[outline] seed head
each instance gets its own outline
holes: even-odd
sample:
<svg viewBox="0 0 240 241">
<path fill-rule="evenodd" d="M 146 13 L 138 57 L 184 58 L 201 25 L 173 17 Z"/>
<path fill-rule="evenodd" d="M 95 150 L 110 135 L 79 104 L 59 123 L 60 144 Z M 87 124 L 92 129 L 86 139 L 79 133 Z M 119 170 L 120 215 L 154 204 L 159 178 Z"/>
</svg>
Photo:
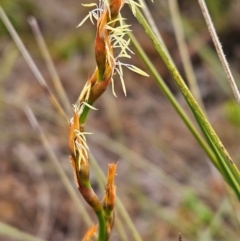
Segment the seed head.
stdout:
<svg viewBox="0 0 240 241">
<path fill-rule="evenodd" d="M 113 77 L 115 73 L 119 75 L 121 82 L 124 94 L 126 95 L 126 89 L 123 76 L 123 71 L 122 66 L 126 67 L 130 70 L 144 76 L 149 76 L 144 71 L 133 65 L 119 61 L 123 58 L 131 58 L 133 51 L 129 48 L 130 40 L 126 36 L 131 30 L 129 29 L 130 25 L 124 24 L 124 20 L 121 16 L 120 11 L 124 4 L 129 4 L 132 10 L 133 14 L 136 14 L 136 8 L 144 6 L 141 0 L 136 1 L 132 0 L 99 0 L 99 4 L 93 3 L 83 5 L 86 7 L 96 7 L 88 13 L 88 14 L 78 26 L 81 26 L 88 18 L 94 25 L 94 22 L 97 22 L 97 32 L 95 42 L 95 55 L 96 61 L 98 68 L 98 81 L 104 81 L 104 75 L 107 81 L 111 80 L 113 89 L 113 93 L 116 97 L 114 90 L 114 81 Z M 118 54 L 114 56 L 114 51 L 112 50 L 117 50 Z M 108 71 L 107 76 L 106 76 L 105 72 Z"/>
</svg>

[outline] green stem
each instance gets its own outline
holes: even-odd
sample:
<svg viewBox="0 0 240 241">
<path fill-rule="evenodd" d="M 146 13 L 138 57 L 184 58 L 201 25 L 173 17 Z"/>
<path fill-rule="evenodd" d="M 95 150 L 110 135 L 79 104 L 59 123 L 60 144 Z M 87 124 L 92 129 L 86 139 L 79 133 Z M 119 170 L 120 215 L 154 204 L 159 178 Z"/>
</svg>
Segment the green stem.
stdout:
<svg viewBox="0 0 240 241">
<path fill-rule="evenodd" d="M 79 118 L 80 125 L 81 124 L 85 124 L 87 118 L 90 108 L 89 107 L 85 105 L 83 109 L 83 111 Z"/>
<path fill-rule="evenodd" d="M 216 167 L 225 179 L 228 184 L 233 187 L 233 188 L 239 199 L 240 201 L 240 191 L 239 186 L 234 177 L 232 173 L 229 169 L 226 163 L 223 158 L 220 154 L 218 150 L 215 146 L 208 134 L 202 125 L 196 117 L 196 119 L 209 145 L 215 154 L 215 155 L 218 160 L 217 165 Z M 195 113 L 193 109 L 192 111 L 195 116 Z M 213 164 L 215 165 L 214 162 Z"/>
<path fill-rule="evenodd" d="M 200 108 L 198 104 L 187 87 L 184 81 L 177 70 L 172 62 L 168 57 L 164 49 L 157 39 L 152 30 L 143 16 L 139 9 L 136 9 L 136 17 L 139 22 L 144 28 L 146 33 L 152 41 L 157 51 L 168 69 L 172 75 L 175 81 L 182 93 L 189 106 L 191 107 L 191 110 L 194 110 L 194 115 L 198 120 L 199 123 L 203 126 L 204 130 L 208 133 L 209 137 L 220 154 L 224 159 L 225 163 L 227 164 L 234 176 L 232 177 L 237 180 L 233 180 L 231 181 L 237 185 L 233 190 L 239 190 L 240 178 L 239 171 L 233 162 L 230 156 L 219 139 L 215 132 Z"/>
<path fill-rule="evenodd" d="M 129 32 L 129 36 L 131 40 L 131 41 L 139 55 L 142 59 L 151 73 L 155 80 L 157 84 L 164 94 L 168 99 L 174 108 L 188 128 L 195 138 L 200 145 L 213 163 L 217 162 L 216 158 L 211 150 L 208 146 L 207 144 L 190 120 L 183 109 L 178 103 L 176 99 L 171 92 L 167 86 L 164 81 L 158 73 L 156 69 L 153 65 L 150 60 L 145 53 L 142 48 L 139 44 L 134 36 L 130 33 Z"/>
<path fill-rule="evenodd" d="M 157 83 L 163 92 L 167 97 L 184 122 L 187 126 L 198 142 L 202 147 L 214 165 L 225 178 L 226 180 L 233 188 L 237 194 L 238 197 L 240 198 L 239 194 L 240 192 L 238 185 L 228 167 L 214 145 L 199 121 L 198 120 L 196 116 L 196 119 L 200 127 L 208 142 L 209 146 L 211 146 L 211 150 L 207 145 L 207 144 L 193 125 L 190 120 L 186 115 L 184 111 L 181 107 L 177 102 L 175 98 L 170 91 L 157 72 L 155 68 L 152 64 L 151 62 L 143 51 L 141 47 L 138 43 L 134 36 L 131 34 L 129 35 L 131 39 L 131 40 L 139 55 L 140 55 L 150 71 L 154 77 Z M 191 111 L 194 113 L 194 110 Z M 192 110 L 191 106 L 190 107 Z"/>
<path fill-rule="evenodd" d="M 106 241 L 106 224 L 104 215 L 103 210 L 102 208 L 99 212 L 96 212 L 96 214 L 98 218 L 99 228 L 98 241 Z"/>
<path fill-rule="evenodd" d="M 79 186 L 79 190 L 86 201 L 93 209 L 98 219 L 99 232 L 98 235 L 98 241 L 106 241 L 107 239 L 107 234 L 106 219 L 104 211 L 102 205 L 97 196 L 93 190 L 89 181 L 87 184 L 86 182 L 81 184 L 83 185 L 80 188 Z"/>
</svg>

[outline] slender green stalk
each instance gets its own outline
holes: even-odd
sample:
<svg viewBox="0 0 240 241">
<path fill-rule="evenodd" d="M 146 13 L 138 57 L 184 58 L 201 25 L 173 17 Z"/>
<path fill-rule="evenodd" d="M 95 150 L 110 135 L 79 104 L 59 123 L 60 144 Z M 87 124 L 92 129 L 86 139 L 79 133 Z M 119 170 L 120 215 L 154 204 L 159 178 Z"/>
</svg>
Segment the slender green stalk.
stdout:
<svg viewBox="0 0 240 241">
<path fill-rule="evenodd" d="M 85 124 L 88 114 L 90 110 L 91 109 L 87 106 L 84 106 L 83 112 L 82 113 L 79 119 L 80 124 L 83 125 Z"/>
<path fill-rule="evenodd" d="M 232 180 L 232 183 L 236 183 L 236 186 L 234 188 L 235 192 L 237 189 L 237 196 L 240 196 L 240 188 L 239 186 L 240 182 L 240 178 L 239 171 L 233 162 L 230 156 L 219 139 L 215 132 L 200 108 L 198 104 L 187 87 L 184 81 L 175 67 L 171 60 L 169 59 L 162 46 L 157 39 L 152 30 L 138 8 L 136 11 L 136 17 L 140 24 L 141 24 L 152 41 L 156 49 L 159 54 L 172 75 L 175 81 L 178 86 L 191 109 L 194 113 L 194 115 L 198 120 L 206 131 L 211 139 L 213 143 L 216 147 L 233 174 L 236 181 Z"/>
<path fill-rule="evenodd" d="M 144 6 L 142 9 L 143 12 L 145 16 L 148 21 L 148 22 L 156 36 L 160 43 L 164 46 L 165 50 L 167 53 L 170 59 L 171 57 L 165 44 L 160 32 L 157 27 L 150 11 L 147 5 L 145 0 L 142 1 Z"/>
<path fill-rule="evenodd" d="M 206 131 L 202 125 L 198 118 L 196 118 L 197 121 L 208 143 L 211 148 L 215 154 L 216 157 L 218 161 L 216 167 L 225 179 L 228 184 L 233 187 L 239 199 L 240 199 L 239 193 L 239 189 L 236 189 L 237 186 L 238 188 L 238 184 L 235 179 L 232 173 L 229 169 L 223 158 L 220 154 L 218 150 L 214 144 Z M 195 116 L 195 112 L 192 110 L 194 114 Z M 191 106 L 190 107 L 191 109 Z"/>
<path fill-rule="evenodd" d="M 103 210 L 102 210 L 98 212 L 96 212 L 96 214 L 98 218 L 99 230 L 98 237 L 98 241 L 106 241 L 106 223 L 104 215 Z"/>
<path fill-rule="evenodd" d="M 211 160 L 217 165 L 217 161 L 212 151 L 209 147 L 196 128 L 192 123 L 183 109 L 179 104 L 176 99 L 171 92 L 161 77 L 158 73 L 156 69 L 153 65 L 150 60 L 145 53 L 142 48 L 139 44 L 134 36 L 130 33 L 129 34 L 132 43 L 136 49 L 139 55 L 142 59 L 148 68 L 154 78 L 154 79 L 159 87 L 163 92 L 173 106 L 174 108 L 193 135 L 203 149 Z"/>
</svg>

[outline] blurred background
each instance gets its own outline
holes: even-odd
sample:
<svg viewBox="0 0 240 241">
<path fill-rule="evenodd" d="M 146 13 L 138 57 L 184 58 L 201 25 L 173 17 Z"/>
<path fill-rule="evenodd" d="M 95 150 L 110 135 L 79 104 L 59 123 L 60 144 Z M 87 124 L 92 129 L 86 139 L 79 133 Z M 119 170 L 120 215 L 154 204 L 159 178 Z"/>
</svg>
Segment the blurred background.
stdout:
<svg viewBox="0 0 240 241">
<path fill-rule="evenodd" d="M 219 240 L 239 240 L 240 234 L 239 223 L 240 211 L 234 196 L 213 167 L 203 151 L 159 89 L 153 79 L 140 76 L 126 70 L 124 76 L 128 96 L 124 96 L 120 81 L 116 77 L 115 84 L 116 99 L 108 90 L 94 105 L 99 110 L 91 112 L 88 118 L 87 129 L 95 134 L 87 136 L 90 151 L 105 173 L 109 162 L 118 162 L 118 169 L 116 179 L 117 193 L 129 213 L 143 240 L 162 240 L 169 241 L 178 240 L 178 232 L 182 233 L 183 240 Z M 21 230 L 46 240 L 71 241 L 80 240 L 88 228 L 65 188 L 37 133 L 32 128 L 24 111 L 26 104 L 30 106 L 35 114 L 52 150 L 75 188 L 72 172 L 68 159 L 68 132 L 66 124 L 52 107 L 48 97 L 35 78 L 2 22 L 0 21 L 0 186 L 0 220 Z M 75 28 L 89 11 L 80 4 L 89 1 L 67 0 L 37 0 L 0 0 L 2 6 L 51 89 L 55 93 L 49 72 L 38 46 L 28 21 L 30 16 L 36 17 L 47 46 L 70 102 L 74 104 L 87 79 L 94 72 L 95 65 L 93 45 L 95 34 L 95 26 L 88 21 L 80 28 Z M 207 116 L 238 167 L 240 168 L 240 110 L 234 99 L 216 54 L 197 1 L 180 0 L 179 4 L 189 53 L 191 58 Z M 207 0 L 207 4 L 228 61 L 238 84 L 240 73 L 240 0 L 225 0 L 215 1 Z M 176 41 L 168 4 L 165 0 L 155 0 L 154 4 L 148 1 L 149 8 L 173 59 L 184 79 L 185 75 Z M 185 110 L 193 119 L 187 106 L 160 58 L 126 5 L 121 13 L 132 26 L 133 32 L 167 84 Z M 91 176 L 92 184 L 99 197 L 103 197 L 95 173 L 92 169 Z M 136 55 L 127 61 L 147 71 L 143 63 Z M 78 194 L 79 199 L 96 223 L 95 215 Z M 115 227 L 110 240 L 121 240 Z M 128 240 L 134 240 L 129 229 L 125 227 Z M 0 233 L 0 240 L 10 241 L 15 239 L 6 237 Z M 122 220 L 117 212 L 116 219 Z"/>
</svg>

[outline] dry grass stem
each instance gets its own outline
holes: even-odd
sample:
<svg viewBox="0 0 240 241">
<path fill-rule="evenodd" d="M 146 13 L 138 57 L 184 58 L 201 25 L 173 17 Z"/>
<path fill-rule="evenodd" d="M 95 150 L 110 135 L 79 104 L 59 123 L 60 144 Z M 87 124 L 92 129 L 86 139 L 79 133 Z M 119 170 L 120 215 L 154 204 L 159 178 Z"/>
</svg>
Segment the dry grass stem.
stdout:
<svg viewBox="0 0 240 241">
<path fill-rule="evenodd" d="M 229 65 L 227 61 L 220 42 L 215 29 L 209 13 L 206 5 L 204 0 L 198 0 L 201 10 L 208 28 L 210 34 L 214 44 L 219 58 L 221 62 L 226 75 L 233 92 L 234 95 L 239 105 L 240 105 L 240 94 L 231 71 Z"/>
<path fill-rule="evenodd" d="M 60 114 L 67 120 L 69 120 L 68 119 L 65 113 L 60 104 L 50 89 L 49 89 L 47 84 L 43 76 L 39 70 L 38 69 L 32 58 L 27 50 L 19 36 L 14 28 L 3 10 L 0 5 L 0 16 L 12 37 L 30 68 L 36 78 L 43 89 L 49 97 L 49 98 L 53 105 Z"/>
<path fill-rule="evenodd" d="M 60 79 L 54 64 L 47 47 L 43 37 L 37 21 L 35 17 L 29 17 L 29 19 L 28 20 L 34 34 L 40 50 L 46 63 L 46 65 L 50 74 L 52 78 L 52 81 L 61 101 L 61 102 L 65 109 L 65 110 L 69 116 L 71 112 L 71 105 Z"/>
</svg>

